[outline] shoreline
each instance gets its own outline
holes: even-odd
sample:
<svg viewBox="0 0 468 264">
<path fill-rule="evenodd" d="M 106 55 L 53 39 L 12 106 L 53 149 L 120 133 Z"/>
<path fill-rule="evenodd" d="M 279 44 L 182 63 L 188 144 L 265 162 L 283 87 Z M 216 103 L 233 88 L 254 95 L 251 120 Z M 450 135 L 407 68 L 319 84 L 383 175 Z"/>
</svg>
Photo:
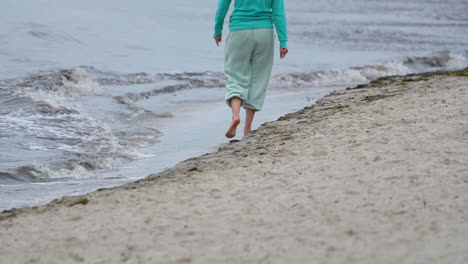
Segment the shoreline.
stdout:
<svg viewBox="0 0 468 264">
<path fill-rule="evenodd" d="M 107 188 L 118 186 L 144 178 L 148 175 L 159 172 L 172 167 L 183 160 L 207 153 L 216 151 L 222 145 L 226 143 L 224 123 L 230 122 L 224 118 L 231 114 L 220 96 L 218 101 L 209 103 L 193 101 L 194 102 L 184 102 L 183 106 L 178 104 L 161 105 L 160 100 L 172 100 L 166 96 L 158 101 L 148 101 L 144 108 L 149 109 L 151 104 L 158 105 L 152 112 L 161 112 L 162 108 L 172 113 L 175 117 L 158 119 L 153 122 L 152 126 L 159 129 L 163 135 L 159 137 L 159 143 L 137 149 L 138 152 L 147 157 L 120 164 L 120 168 L 115 167 L 90 171 L 90 175 L 84 177 L 89 179 L 79 179 L 81 175 L 76 177 L 72 174 L 63 176 L 69 176 L 69 180 L 34 182 L 27 181 L 21 182 L 13 181 L 11 185 L 5 184 L 0 184 L 0 212 L 5 210 L 43 205 L 63 196 L 82 195 L 96 190 L 100 188 Z M 343 89 L 347 86 L 327 86 L 305 89 L 297 89 L 293 91 L 285 91 L 271 90 L 267 99 L 266 106 L 254 122 L 253 129 L 257 128 L 262 123 L 275 120 L 283 114 L 293 112 L 311 104 L 316 100 L 337 89 Z M 192 97 L 199 93 L 199 88 L 178 94 L 178 97 Z M 212 88 L 206 88 L 211 92 L 220 93 Z M 189 138 L 186 131 L 191 131 Z M 197 120 L 204 120 L 198 123 Z"/>
<path fill-rule="evenodd" d="M 2 211 L 0 215 L 0 235 L 12 239 L 0 242 L 0 257 L 13 263 L 15 259 L 52 263 L 85 262 L 119 262 L 134 261 L 142 263 L 157 259 L 172 263 L 259 263 L 309 262 L 314 260 L 318 263 L 360 263 L 372 260 L 381 263 L 433 263 L 438 262 L 463 263 L 468 257 L 462 245 L 468 243 L 468 218 L 466 207 L 468 203 L 468 166 L 465 161 L 468 157 L 468 117 L 466 108 L 468 99 L 468 68 L 460 71 L 426 73 L 384 77 L 367 84 L 330 93 L 311 106 L 264 124 L 241 141 L 221 147 L 218 151 L 183 161 L 171 168 L 138 181 L 78 196 L 61 198 L 43 206 Z M 56 248 L 49 254 L 42 254 L 46 248 Z"/>
</svg>

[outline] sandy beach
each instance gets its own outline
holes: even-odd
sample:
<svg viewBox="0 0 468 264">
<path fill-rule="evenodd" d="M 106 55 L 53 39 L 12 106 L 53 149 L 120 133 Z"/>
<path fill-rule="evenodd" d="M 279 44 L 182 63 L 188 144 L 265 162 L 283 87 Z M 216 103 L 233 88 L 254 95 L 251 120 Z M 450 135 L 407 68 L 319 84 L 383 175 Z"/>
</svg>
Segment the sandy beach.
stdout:
<svg viewBox="0 0 468 264">
<path fill-rule="evenodd" d="M 0 216 L 0 263 L 275 263 L 468 263 L 468 68 L 462 71 L 419 74 L 381 78 L 371 83 L 332 93 L 311 106 L 264 125 L 239 142 L 227 144 L 215 152 L 181 162 L 175 167 L 137 182 L 118 187 L 100 190 L 83 196 L 61 198 L 43 206 L 5 211 Z"/>
</svg>

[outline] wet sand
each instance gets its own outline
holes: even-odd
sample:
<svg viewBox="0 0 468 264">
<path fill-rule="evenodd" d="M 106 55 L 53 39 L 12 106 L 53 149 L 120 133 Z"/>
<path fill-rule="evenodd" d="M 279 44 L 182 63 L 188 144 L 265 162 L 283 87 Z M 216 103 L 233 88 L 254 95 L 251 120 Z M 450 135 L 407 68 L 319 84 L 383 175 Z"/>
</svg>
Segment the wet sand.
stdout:
<svg viewBox="0 0 468 264">
<path fill-rule="evenodd" d="M 216 152 L 187 160 L 161 173 L 151 175 L 146 179 L 119 187 L 105 189 L 82 196 L 58 199 L 44 206 L 2 212 L 0 219 L 0 258 L 2 263 L 148 263 L 468 263 L 468 69 L 463 71 L 382 78 L 372 83 L 332 93 L 311 106 L 267 123 L 239 142 L 225 145 Z"/>
</svg>

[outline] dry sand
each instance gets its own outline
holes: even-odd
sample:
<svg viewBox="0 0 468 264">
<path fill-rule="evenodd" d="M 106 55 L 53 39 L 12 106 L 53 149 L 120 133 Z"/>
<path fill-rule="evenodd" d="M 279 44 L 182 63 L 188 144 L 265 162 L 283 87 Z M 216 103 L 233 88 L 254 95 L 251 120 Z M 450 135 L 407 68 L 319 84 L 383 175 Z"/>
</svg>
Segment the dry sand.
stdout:
<svg viewBox="0 0 468 264">
<path fill-rule="evenodd" d="M 241 141 L 224 146 L 217 152 L 184 161 L 171 169 L 138 182 L 119 187 L 97 191 L 84 196 L 63 198 L 41 207 L 2 212 L 0 224 L 0 263 L 326 263 L 468 263 L 468 69 L 460 72 L 427 74 L 381 79 L 370 84 L 332 93 L 313 106 L 268 123 Z"/>
</svg>

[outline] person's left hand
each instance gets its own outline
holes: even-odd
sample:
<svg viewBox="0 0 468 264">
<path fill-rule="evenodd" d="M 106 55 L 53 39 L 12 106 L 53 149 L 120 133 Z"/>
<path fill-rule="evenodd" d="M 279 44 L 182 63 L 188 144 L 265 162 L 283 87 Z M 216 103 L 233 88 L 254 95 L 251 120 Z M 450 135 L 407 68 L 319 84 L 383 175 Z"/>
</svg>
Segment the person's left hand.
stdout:
<svg viewBox="0 0 468 264">
<path fill-rule="evenodd" d="M 219 46 L 219 44 L 222 40 L 222 35 L 219 35 L 215 37 L 214 38 L 217 46 Z"/>
<path fill-rule="evenodd" d="M 286 58 L 285 57 L 288 52 L 288 48 L 280 48 L 280 59 Z"/>
</svg>

